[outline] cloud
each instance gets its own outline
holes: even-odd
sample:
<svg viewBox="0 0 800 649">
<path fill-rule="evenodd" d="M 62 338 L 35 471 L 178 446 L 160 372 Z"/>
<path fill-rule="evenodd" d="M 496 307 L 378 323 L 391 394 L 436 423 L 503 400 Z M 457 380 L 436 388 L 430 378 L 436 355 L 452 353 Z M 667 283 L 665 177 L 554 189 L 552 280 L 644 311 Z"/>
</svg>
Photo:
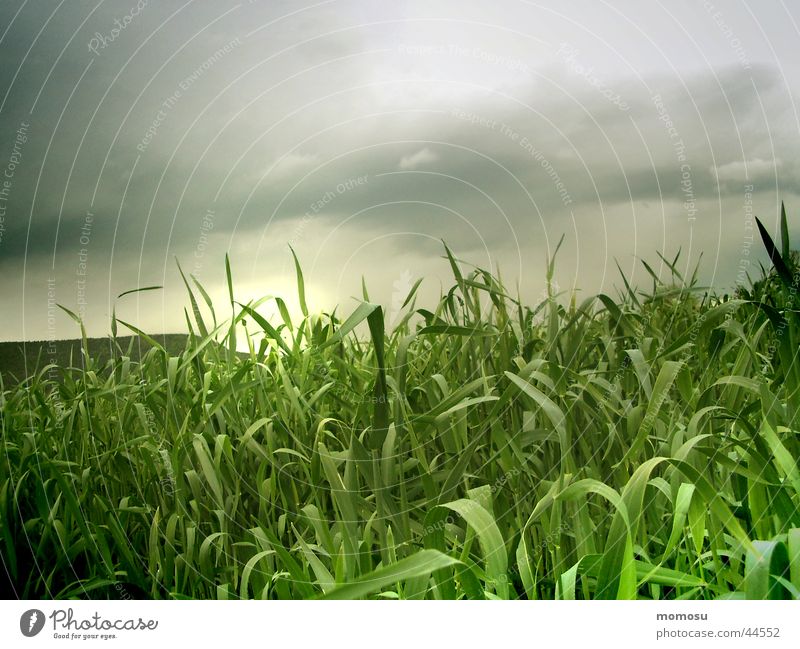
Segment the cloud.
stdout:
<svg viewBox="0 0 800 649">
<path fill-rule="evenodd" d="M 191 271 L 199 263 L 209 291 L 225 290 L 223 255 L 238 250 L 256 284 L 271 292 L 275 274 L 295 272 L 287 241 L 309 262 L 307 281 L 325 289 L 332 303 L 360 294 L 363 273 L 378 299 L 393 294 L 393 283 L 408 268 L 437 288 L 442 239 L 469 261 L 501 260 L 507 281 L 537 282 L 548 249 L 566 232 L 567 242 L 559 257 L 560 283 L 594 291 L 617 270 L 612 258 L 652 257 L 655 250 L 673 251 L 688 239 L 694 254 L 702 250 L 719 286 L 736 276 L 744 225 L 742 194 L 746 168 L 755 209 L 764 214 L 800 193 L 797 120 L 793 107 L 796 77 L 783 78 L 778 65 L 754 65 L 744 74 L 724 39 L 711 68 L 699 70 L 693 48 L 679 44 L 682 29 L 661 31 L 676 69 L 666 74 L 660 57 L 648 56 L 635 39 L 613 39 L 631 68 L 605 56 L 570 27 L 534 8 L 501 9 L 487 3 L 434 2 L 436 15 L 460 17 L 452 23 L 430 19 L 430 3 L 419 0 L 394 5 L 360 0 L 299 10 L 288 0 L 241 4 L 232 12 L 211 1 L 191 3 L 171 21 L 173 9 L 154 3 L 87 67 L 87 43 L 96 31 L 106 35 L 121 12 L 118 2 L 104 2 L 81 28 L 90 8 L 74 3 L 49 25 L 12 85 L 15 73 L 44 20 L 28 2 L 0 48 L 14 65 L 0 66 L 0 99 L 10 90 L 0 117 L 0 174 L 8 163 L 20 123 L 31 121 L 30 136 L 12 178 L 0 240 L 0 300 L 9 306 L 0 317 L 0 337 L 19 338 L 22 325 L 14 314 L 25 314 L 25 334 L 46 336 L 47 279 L 59 277 L 58 302 L 71 306 L 79 254 L 88 248 L 92 302 L 87 323 L 93 332 L 105 332 L 109 296 L 145 284 L 166 284 L 175 278 L 175 257 Z M 180 84 L 221 46 L 237 37 L 243 43 L 184 91 Z M 569 40 L 577 46 L 575 61 L 586 74 L 566 74 L 557 43 Z M 87 210 L 95 214 L 90 245 L 80 243 Z M 596 28 L 606 38 L 618 35 L 618 15 Z M 163 291 L 166 305 L 184 305 L 178 276 L 176 292 Z M 136 148 L 156 120 L 163 121 L 143 153 Z M 155 331 L 183 327 L 180 307 L 175 321 L 152 323 Z M 12 21 L 13 10 L 0 2 L 0 23 Z M 522 23 L 533 38 L 517 38 Z M 264 60 L 265 42 L 277 58 Z M 182 93 L 165 112 L 164 101 Z M 698 220 L 689 222 L 688 203 Z M 665 114 L 653 102 L 660 95 Z"/>
<path fill-rule="evenodd" d="M 709 172 L 716 175 L 720 182 L 752 182 L 758 180 L 763 180 L 775 175 L 777 171 L 781 168 L 782 163 L 780 159 L 766 160 L 759 158 L 754 158 L 749 160 L 738 160 L 716 167 L 711 167 Z"/>
<path fill-rule="evenodd" d="M 401 170 L 412 170 L 429 164 L 438 160 L 438 156 L 429 149 L 426 147 L 410 155 L 404 156 L 400 161 L 398 167 Z"/>
<path fill-rule="evenodd" d="M 291 153 L 276 161 L 270 172 L 272 179 L 283 179 L 292 177 L 302 171 L 310 169 L 313 165 L 318 163 L 318 156 L 315 154 L 299 154 Z"/>
</svg>

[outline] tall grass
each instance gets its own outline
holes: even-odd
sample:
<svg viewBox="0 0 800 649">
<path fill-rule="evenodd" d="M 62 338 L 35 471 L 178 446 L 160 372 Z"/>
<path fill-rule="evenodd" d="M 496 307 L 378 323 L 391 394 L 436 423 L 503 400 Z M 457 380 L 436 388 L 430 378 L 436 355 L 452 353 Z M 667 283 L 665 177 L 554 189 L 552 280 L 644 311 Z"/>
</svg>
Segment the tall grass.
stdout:
<svg viewBox="0 0 800 649">
<path fill-rule="evenodd" d="M 365 300 L 347 319 L 308 313 L 300 264 L 296 274 L 303 318 L 293 322 L 284 301 L 274 298 L 280 318 L 270 320 L 259 314 L 261 303 L 237 303 L 230 265 L 226 263 L 231 317 L 220 317 L 202 286 L 187 276 L 189 338 L 184 351 L 172 356 L 154 339 L 114 316 L 110 341 L 114 357 L 100 363 L 86 353 L 78 367 L 45 368 L 16 387 L 4 389 L 0 406 L 3 452 L 0 464 L 0 548 L 7 579 L 18 597 L 355 598 L 797 598 L 800 592 L 800 470 L 797 287 L 786 234 L 783 251 L 769 250 L 777 269 L 733 299 L 712 295 L 678 272 L 676 260 L 664 259 L 670 278 L 643 293 L 625 285 L 619 297 L 602 295 L 564 306 L 552 289 L 541 303 L 527 307 L 486 270 L 465 268 L 445 247 L 455 284 L 431 309 L 417 308 L 415 284 L 396 328 L 387 332 L 381 307 Z M 153 346 L 137 362 L 117 337 L 117 328 L 129 329 Z M 545 269 L 552 281 L 553 259 Z"/>
</svg>

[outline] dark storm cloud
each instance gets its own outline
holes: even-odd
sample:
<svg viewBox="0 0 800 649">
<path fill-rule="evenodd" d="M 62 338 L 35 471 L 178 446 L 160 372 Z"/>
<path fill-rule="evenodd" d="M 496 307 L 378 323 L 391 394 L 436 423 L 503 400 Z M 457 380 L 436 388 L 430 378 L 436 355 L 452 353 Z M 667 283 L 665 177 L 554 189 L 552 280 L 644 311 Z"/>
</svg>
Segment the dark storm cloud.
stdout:
<svg viewBox="0 0 800 649">
<path fill-rule="evenodd" d="M 793 99 L 798 75 L 784 55 L 785 33 L 768 46 L 749 39 L 746 64 L 704 13 L 688 14 L 704 38 L 702 51 L 667 20 L 654 26 L 651 15 L 630 5 L 630 19 L 648 33 L 647 41 L 598 7 L 590 34 L 557 13 L 514 2 L 501 9 L 491 4 L 331 2 L 308 8 L 290 2 L 116 1 L 67 3 L 3 3 L 0 24 L 11 24 L 0 46 L 0 165 L 16 156 L 0 237 L 0 270 L 7 279 L 0 296 L 36 321 L 48 276 L 62 277 L 60 295 L 69 303 L 79 254 L 86 250 L 94 300 L 87 314 L 102 325 L 113 294 L 143 283 L 175 283 L 174 259 L 211 282 L 226 250 L 252 274 L 241 281 L 257 290 L 262 277 L 279 284 L 287 269 L 287 242 L 313 264 L 309 280 L 329 302 L 341 298 L 365 271 L 386 287 L 409 266 L 436 275 L 439 240 L 446 239 L 460 254 L 503 259 L 518 276 L 531 258 L 539 259 L 566 232 L 564 273 L 591 290 L 605 275 L 613 256 L 687 246 L 713 253 L 713 277 L 729 282 L 738 252 L 744 186 L 753 184 L 757 207 L 771 215 L 777 198 L 800 194 L 797 162 L 798 122 Z M 748 16 L 726 6 L 726 24 L 743 33 Z M 9 317 L 3 329 L 21 334 L 19 321 Z M 81 243 L 88 214 L 93 220 L 88 244 Z M 27 123 L 27 141 L 19 145 L 16 132 Z M 165 312 L 159 328 L 177 322 Z M 769 15 L 777 35 L 781 17 Z"/>
</svg>

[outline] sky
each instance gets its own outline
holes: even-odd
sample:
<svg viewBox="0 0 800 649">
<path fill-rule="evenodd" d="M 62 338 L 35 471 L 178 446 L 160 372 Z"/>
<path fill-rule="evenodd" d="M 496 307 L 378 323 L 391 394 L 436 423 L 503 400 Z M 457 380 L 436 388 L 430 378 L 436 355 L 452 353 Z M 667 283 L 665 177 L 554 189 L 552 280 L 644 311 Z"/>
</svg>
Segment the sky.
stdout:
<svg viewBox="0 0 800 649">
<path fill-rule="evenodd" d="M 563 235 L 555 272 L 559 290 L 582 298 L 621 286 L 617 262 L 630 282 L 649 285 L 642 259 L 669 280 L 660 252 L 690 275 L 699 262 L 701 283 L 727 292 L 765 260 L 752 217 L 776 231 L 781 200 L 786 202 L 792 236 L 800 238 L 800 116 L 796 99 L 800 83 L 800 4 L 778 0 L 573 1 L 477 0 L 325 0 L 316 2 L 269 0 L 0 0 L 0 340 L 34 340 L 75 337 L 78 327 L 56 304 L 80 314 L 90 335 L 107 335 L 111 313 L 152 333 L 184 331 L 187 298 L 177 265 L 204 285 L 215 301 L 225 302 L 225 254 L 230 256 L 237 301 L 278 294 L 296 308 L 292 246 L 303 266 L 311 310 L 347 313 L 358 304 L 363 276 L 372 300 L 383 304 L 390 323 L 416 279 L 422 277 L 421 301 L 429 303 L 452 282 L 442 240 L 461 261 L 496 271 L 530 303 L 544 291 L 546 261 Z M 116 297 L 127 290 L 155 285 L 161 290 Z"/>
</svg>

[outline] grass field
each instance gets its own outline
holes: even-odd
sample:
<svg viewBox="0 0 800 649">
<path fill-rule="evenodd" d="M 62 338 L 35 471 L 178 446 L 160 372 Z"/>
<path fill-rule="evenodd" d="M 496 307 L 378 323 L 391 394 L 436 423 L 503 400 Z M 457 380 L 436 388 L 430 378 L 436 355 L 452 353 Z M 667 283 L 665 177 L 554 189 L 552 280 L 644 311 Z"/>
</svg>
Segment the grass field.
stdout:
<svg viewBox="0 0 800 649">
<path fill-rule="evenodd" d="M 426 310 L 415 303 L 415 286 L 394 329 L 386 331 L 382 310 L 368 298 L 348 316 L 308 314 L 299 264 L 298 290 L 304 318 L 292 320 L 283 301 L 275 300 L 280 317 L 268 322 L 255 304 L 239 305 L 229 267 L 230 312 L 221 317 L 200 285 L 187 278 L 189 336 L 178 353 L 115 319 L 109 356 L 41 370 L 20 384 L 5 387 L 0 405 L 3 450 L 0 465 L 0 543 L 5 576 L 18 597 L 553 599 L 797 598 L 800 594 L 800 382 L 797 271 L 784 222 L 780 245 L 763 235 L 774 266 L 759 281 L 727 298 L 703 290 L 665 259 L 668 278 L 641 292 L 623 282 L 620 296 L 601 295 L 579 303 L 551 292 L 540 304 L 525 306 L 495 276 L 460 263 L 445 249 L 454 277 L 452 288 Z M 151 346 L 136 359 L 114 337 L 126 326 Z"/>
<path fill-rule="evenodd" d="M 20 380 L 37 373 L 46 367 L 55 368 L 81 368 L 83 364 L 82 339 L 67 340 L 15 342 L 0 342 L 0 371 L 5 387 L 16 385 Z M 148 341 L 136 336 L 120 336 L 116 340 L 96 338 L 88 338 L 87 343 L 88 355 L 97 363 L 102 365 L 112 358 L 120 348 L 131 360 L 140 361 L 142 355 L 151 349 L 152 345 Z M 171 354 L 178 354 L 184 349 L 187 339 L 186 334 L 163 334 L 154 336 L 161 346 Z"/>
</svg>

